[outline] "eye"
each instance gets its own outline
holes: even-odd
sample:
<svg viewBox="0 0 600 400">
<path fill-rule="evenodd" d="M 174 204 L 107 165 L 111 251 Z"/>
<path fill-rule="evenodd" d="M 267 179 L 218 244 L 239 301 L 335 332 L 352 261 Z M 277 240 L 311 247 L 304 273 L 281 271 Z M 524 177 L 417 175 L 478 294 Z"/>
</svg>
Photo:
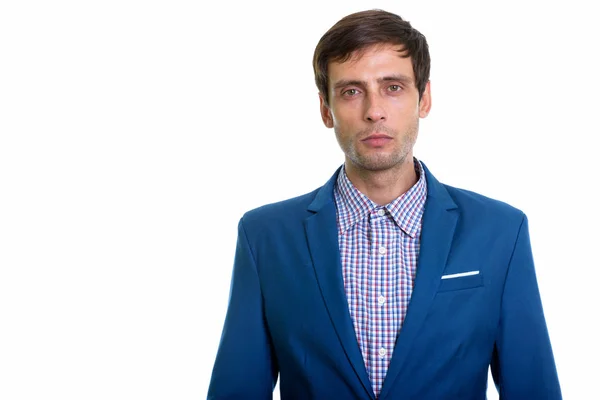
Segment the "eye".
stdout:
<svg viewBox="0 0 600 400">
<path fill-rule="evenodd" d="M 388 88 L 389 91 L 396 92 L 401 90 L 402 89 L 400 85 L 390 85 Z"/>
<path fill-rule="evenodd" d="M 357 89 L 349 89 L 345 91 L 342 94 L 346 96 L 350 96 L 351 97 L 357 95 L 359 93 Z"/>
</svg>

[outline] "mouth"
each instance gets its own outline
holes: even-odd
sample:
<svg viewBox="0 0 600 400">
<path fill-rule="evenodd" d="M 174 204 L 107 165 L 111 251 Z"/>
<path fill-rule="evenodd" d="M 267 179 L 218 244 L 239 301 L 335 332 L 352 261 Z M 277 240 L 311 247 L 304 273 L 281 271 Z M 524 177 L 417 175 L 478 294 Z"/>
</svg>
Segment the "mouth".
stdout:
<svg viewBox="0 0 600 400">
<path fill-rule="evenodd" d="M 382 147 L 394 139 L 391 136 L 384 134 L 377 133 L 375 134 L 370 135 L 364 139 L 360 141 L 370 147 Z"/>
</svg>

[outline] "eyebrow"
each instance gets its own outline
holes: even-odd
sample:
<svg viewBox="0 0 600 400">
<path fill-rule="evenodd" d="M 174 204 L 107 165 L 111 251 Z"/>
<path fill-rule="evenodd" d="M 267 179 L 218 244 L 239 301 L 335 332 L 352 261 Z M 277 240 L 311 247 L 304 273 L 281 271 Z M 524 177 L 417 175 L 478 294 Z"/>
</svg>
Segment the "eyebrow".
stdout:
<svg viewBox="0 0 600 400">
<path fill-rule="evenodd" d="M 377 79 L 377 83 L 392 81 L 398 81 L 408 85 L 413 83 L 413 79 L 410 78 L 404 75 L 391 75 L 389 76 L 385 76 Z M 339 89 L 346 86 L 364 86 L 368 85 L 366 81 L 354 80 L 340 80 L 333 85 L 333 90 Z"/>
</svg>

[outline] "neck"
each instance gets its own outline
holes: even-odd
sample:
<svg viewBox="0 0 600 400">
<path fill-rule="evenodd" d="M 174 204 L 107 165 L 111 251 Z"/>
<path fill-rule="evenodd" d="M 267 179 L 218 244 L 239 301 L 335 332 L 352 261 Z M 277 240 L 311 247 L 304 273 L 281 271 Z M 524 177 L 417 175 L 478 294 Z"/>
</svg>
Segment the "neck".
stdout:
<svg viewBox="0 0 600 400">
<path fill-rule="evenodd" d="M 413 158 L 410 155 L 403 163 L 386 170 L 371 171 L 360 168 L 346 160 L 345 167 L 346 174 L 348 178 L 357 189 L 378 205 L 386 205 L 409 190 L 419 180 L 415 171 Z"/>
</svg>

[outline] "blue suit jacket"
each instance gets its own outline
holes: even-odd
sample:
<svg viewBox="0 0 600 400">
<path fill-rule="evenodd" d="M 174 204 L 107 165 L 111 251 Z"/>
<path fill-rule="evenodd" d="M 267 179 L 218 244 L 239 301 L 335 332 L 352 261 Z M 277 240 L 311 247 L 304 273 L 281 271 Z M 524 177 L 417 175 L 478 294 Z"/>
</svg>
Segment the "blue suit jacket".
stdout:
<svg viewBox="0 0 600 400">
<path fill-rule="evenodd" d="M 485 399 L 489 364 L 502 400 L 561 399 L 560 388 L 536 279 L 526 216 L 520 211 L 504 203 L 467 191 L 440 184 L 425 166 L 428 188 L 415 286 L 379 398 L 384 399 Z M 247 212 L 240 221 L 228 309 L 208 393 L 208 399 L 270 399 L 279 372 L 281 399 L 375 399 L 355 334 L 344 289 L 338 243 L 334 191 L 338 170 L 322 188 L 308 194 Z M 479 270 L 479 274 L 450 279 L 441 276 Z"/>
</svg>

